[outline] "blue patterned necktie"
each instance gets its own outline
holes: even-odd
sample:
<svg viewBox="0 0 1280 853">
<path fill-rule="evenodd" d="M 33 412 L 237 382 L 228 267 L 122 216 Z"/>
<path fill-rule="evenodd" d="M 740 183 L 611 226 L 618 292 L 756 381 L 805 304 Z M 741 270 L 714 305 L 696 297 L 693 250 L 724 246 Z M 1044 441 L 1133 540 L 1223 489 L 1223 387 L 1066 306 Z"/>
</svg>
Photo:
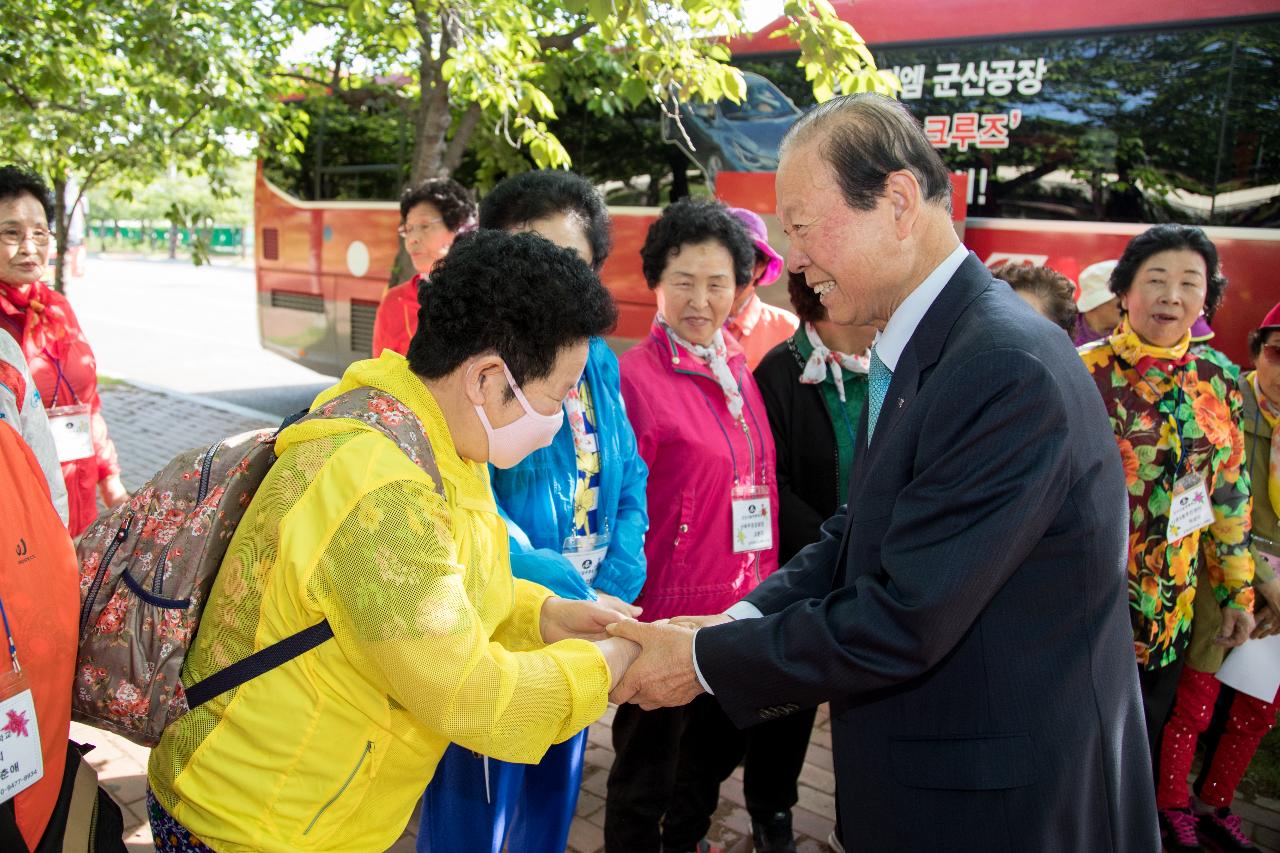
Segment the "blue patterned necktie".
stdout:
<svg viewBox="0 0 1280 853">
<path fill-rule="evenodd" d="M 868 379 L 869 385 L 869 401 L 867 440 L 869 445 L 877 423 L 888 389 L 891 383 L 893 372 L 882 362 L 874 346 L 871 349 Z"/>
</svg>

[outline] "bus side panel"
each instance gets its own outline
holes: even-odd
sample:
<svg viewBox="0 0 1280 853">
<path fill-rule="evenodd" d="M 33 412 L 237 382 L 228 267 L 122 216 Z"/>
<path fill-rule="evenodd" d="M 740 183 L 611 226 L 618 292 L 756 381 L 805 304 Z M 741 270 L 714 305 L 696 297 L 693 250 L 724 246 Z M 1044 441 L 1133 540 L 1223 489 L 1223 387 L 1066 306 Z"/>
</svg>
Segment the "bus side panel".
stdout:
<svg viewBox="0 0 1280 853">
<path fill-rule="evenodd" d="M 327 308 L 331 311 L 334 334 L 335 372 L 340 372 L 351 362 L 372 356 L 372 330 L 377 307 L 388 286 L 399 246 L 397 231 L 399 212 L 396 204 L 360 209 L 325 208 L 321 256 Z"/>
<path fill-rule="evenodd" d="M 976 222 L 970 219 L 965 235 L 965 243 L 987 265 L 1007 261 L 1047 265 L 1075 278 L 1081 270 L 1097 261 L 1118 258 L 1131 238 L 1152 226 L 1144 224 L 1064 223 L 1045 221 L 1028 221 L 1008 220 Z M 1230 281 L 1225 298 L 1212 324 L 1215 334 L 1211 344 L 1243 367 L 1251 364 L 1246 344 L 1248 332 L 1260 322 L 1266 311 L 1280 299 L 1280 288 L 1270 276 L 1273 270 L 1280 268 L 1280 232 L 1270 229 L 1205 228 L 1206 233 L 1218 248 L 1223 271 Z"/>
<path fill-rule="evenodd" d="M 622 351 L 646 335 L 654 319 L 656 308 L 654 293 L 648 288 L 644 278 L 640 254 L 649 226 L 657 218 L 658 210 L 645 208 L 615 208 L 610 211 L 612 247 L 608 258 L 601 272 L 601 278 L 612 294 L 619 309 L 619 322 L 609 339 L 616 351 Z"/>
<path fill-rule="evenodd" d="M 255 248 L 260 338 L 264 347 L 288 359 L 324 373 L 333 373 L 333 345 L 332 326 L 319 273 L 320 212 L 290 205 L 287 200 L 267 190 L 259 177 L 255 200 L 255 221 L 258 231 Z"/>
</svg>

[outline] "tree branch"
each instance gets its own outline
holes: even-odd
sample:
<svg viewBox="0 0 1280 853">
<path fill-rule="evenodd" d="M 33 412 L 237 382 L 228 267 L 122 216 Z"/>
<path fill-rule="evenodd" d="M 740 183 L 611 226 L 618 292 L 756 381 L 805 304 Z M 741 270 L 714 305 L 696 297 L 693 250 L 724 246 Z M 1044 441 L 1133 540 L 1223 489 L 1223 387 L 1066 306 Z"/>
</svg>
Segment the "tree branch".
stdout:
<svg viewBox="0 0 1280 853">
<path fill-rule="evenodd" d="M 542 51 L 571 49 L 574 41 L 594 28 L 594 22 L 586 21 L 566 33 L 539 37 L 539 45 Z"/>
<path fill-rule="evenodd" d="M 479 104 L 472 102 L 459 120 L 456 129 L 445 150 L 441 163 L 441 170 L 451 174 L 459 165 L 481 117 L 482 112 Z"/>
<path fill-rule="evenodd" d="M 34 112 L 39 112 L 42 107 L 38 104 L 19 87 L 14 83 L 5 75 L 0 75 L 0 81 L 14 92 L 18 97 L 22 101 Z"/>
<path fill-rule="evenodd" d="M 34 112 L 48 111 L 52 109 L 77 115 L 84 115 L 88 110 L 65 104 L 51 102 L 43 104 L 36 101 L 11 79 L 4 75 L 0 75 L 0 82 L 12 90 L 23 103 Z"/>
<path fill-rule="evenodd" d="M 271 72 L 271 76 L 276 77 L 284 77 L 296 79 L 311 83 L 328 88 L 332 86 L 331 82 L 312 76 L 295 72 Z"/>
<path fill-rule="evenodd" d="M 206 109 L 207 104 L 200 104 L 194 111 L 175 128 L 169 133 L 169 139 L 171 142 L 175 138 L 196 118 Z"/>
</svg>

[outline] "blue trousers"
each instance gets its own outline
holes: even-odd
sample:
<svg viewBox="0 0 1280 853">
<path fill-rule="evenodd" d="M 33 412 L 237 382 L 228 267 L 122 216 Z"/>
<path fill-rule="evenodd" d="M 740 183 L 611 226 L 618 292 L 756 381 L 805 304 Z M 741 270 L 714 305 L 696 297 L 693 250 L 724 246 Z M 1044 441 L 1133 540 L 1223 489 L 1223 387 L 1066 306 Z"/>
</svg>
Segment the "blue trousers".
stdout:
<svg viewBox="0 0 1280 853">
<path fill-rule="evenodd" d="M 425 792 L 417 842 L 417 853 L 501 853 L 509 837 L 509 853 L 564 853 L 581 783 L 587 733 L 586 729 L 567 741 L 552 746 L 538 765 L 523 765 L 489 759 L 488 799 L 486 795 L 484 760 L 468 750 L 450 744 Z"/>
</svg>

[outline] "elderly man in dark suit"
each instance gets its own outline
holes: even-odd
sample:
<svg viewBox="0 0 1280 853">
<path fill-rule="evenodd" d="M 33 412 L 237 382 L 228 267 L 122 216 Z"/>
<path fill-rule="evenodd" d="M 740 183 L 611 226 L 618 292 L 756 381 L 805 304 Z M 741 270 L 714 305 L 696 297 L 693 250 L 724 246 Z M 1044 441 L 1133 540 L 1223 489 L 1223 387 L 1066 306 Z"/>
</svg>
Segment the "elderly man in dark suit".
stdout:
<svg viewBox="0 0 1280 853">
<path fill-rule="evenodd" d="M 830 701 L 840 810 L 845 836 L 860 851 L 1057 851 L 1159 851 L 1151 771 L 1134 666 L 1125 579 L 1126 495 L 1122 468 L 1101 400 L 1067 337 L 1030 309 L 959 244 L 951 222 L 948 172 L 908 112 L 895 101 L 872 94 L 830 100 L 804 116 L 784 139 L 777 179 L 778 212 L 791 241 L 789 266 L 804 275 L 836 322 L 877 325 L 868 404 L 847 506 L 825 524 L 823 536 L 725 614 L 655 625 L 624 622 L 610 628 L 645 649 L 613 696 L 649 707 L 683 703 L 704 690 L 712 693 L 737 725 L 744 726 Z"/>
</svg>

